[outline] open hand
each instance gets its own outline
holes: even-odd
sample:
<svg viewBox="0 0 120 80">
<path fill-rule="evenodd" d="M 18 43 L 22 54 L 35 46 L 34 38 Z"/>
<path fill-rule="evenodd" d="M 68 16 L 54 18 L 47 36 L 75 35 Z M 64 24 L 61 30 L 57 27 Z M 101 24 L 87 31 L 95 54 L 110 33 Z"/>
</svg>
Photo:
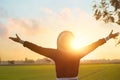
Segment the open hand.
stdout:
<svg viewBox="0 0 120 80">
<path fill-rule="evenodd" d="M 119 34 L 119 32 L 113 34 L 113 30 L 112 30 L 109 35 L 109 38 L 116 38 Z"/>
<path fill-rule="evenodd" d="M 9 39 L 14 40 L 12 41 L 19 42 L 21 40 L 19 36 L 16 34 L 16 38 L 12 37 L 9 37 Z"/>
</svg>

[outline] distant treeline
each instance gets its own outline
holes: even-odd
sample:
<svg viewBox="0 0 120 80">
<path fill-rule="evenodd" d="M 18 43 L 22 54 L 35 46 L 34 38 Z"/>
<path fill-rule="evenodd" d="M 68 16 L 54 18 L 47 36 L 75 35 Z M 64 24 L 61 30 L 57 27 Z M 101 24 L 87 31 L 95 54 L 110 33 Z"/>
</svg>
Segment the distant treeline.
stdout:
<svg viewBox="0 0 120 80">
<path fill-rule="evenodd" d="M 24 59 L 26 60 L 12 60 L 4 61 L 0 61 L 0 65 L 9 65 L 20 64 L 18 65 L 25 64 L 54 64 L 54 61 L 48 58 L 46 58 L 34 60 L 26 58 Z M 98 59 L 94 60 L 81 60 L 80 63 L 83 64 L 93 64 L 106 63 L 111 63 L 112 65 L 112 63 L 116 64 L 120 64 L 120 59 Z"/>
<path fill-rule="evenodd" d="M 81 64 L 85 64 L 94 63 L 113 63 L 116 64 L 114 63 L 119 64 L 120 63 L 120 59 L 97 59 L 95 60 L 81 60 Z"/>
</svg>

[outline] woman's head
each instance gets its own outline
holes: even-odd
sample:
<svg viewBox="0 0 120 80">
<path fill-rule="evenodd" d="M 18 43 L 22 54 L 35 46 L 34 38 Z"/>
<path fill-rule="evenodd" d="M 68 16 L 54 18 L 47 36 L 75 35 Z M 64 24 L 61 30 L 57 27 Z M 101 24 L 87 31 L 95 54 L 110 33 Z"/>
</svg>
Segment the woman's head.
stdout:
<svg viewBox="0 0 120 80">
<path fill-rule="evenodd" d="M 72 41 L 73 41 L 75 37 L 73 33 L 69 31 L 64 31 L 60 33 L 57 40 L 57 49 L 63 52 L 70 52 L 72 47 Z"/>
</svg>

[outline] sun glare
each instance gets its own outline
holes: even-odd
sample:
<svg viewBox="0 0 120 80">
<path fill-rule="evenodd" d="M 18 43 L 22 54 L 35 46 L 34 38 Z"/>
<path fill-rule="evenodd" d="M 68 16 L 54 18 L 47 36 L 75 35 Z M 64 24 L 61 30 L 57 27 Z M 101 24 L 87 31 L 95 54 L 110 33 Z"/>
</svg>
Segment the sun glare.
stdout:
<svg viewBox="0 0 120 80">
<path fill-rule="evenodd" d="M 80 47 L 78 43 L 79 43 L 77 39 L 75 39 L 72 43 L 72 47 L 75 49 L 79 49 Z"/>
<path fill-rule="evenodd" d="M 85 46 L 86 44 L 87 46 L 86 42 L 87 44 L 87 40 L 84 38 L 79 39 L 81 38 L 75 38 L 75 39 L 72 43 L 72 48 L 77 50 L 78 49 L 79 49 Z"/>
</svg>

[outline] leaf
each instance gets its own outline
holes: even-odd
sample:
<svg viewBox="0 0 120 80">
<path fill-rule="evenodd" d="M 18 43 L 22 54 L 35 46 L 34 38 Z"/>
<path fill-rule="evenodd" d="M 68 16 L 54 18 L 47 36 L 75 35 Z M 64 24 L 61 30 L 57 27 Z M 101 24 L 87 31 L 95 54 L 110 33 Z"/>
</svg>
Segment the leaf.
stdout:
<svg viewBox="0 0 120 80">
<path fill-rule="evenodd" d="M 109 22 L 114 22 L 114 17 L 110 16 L 109 18 Z"/>
<path fill-rule="evenodd" d="M 106 15 L 107 17 L 108 12 L 106 11 L 104 11 L 103 14 L 103 19 Z"/>
</svg>

